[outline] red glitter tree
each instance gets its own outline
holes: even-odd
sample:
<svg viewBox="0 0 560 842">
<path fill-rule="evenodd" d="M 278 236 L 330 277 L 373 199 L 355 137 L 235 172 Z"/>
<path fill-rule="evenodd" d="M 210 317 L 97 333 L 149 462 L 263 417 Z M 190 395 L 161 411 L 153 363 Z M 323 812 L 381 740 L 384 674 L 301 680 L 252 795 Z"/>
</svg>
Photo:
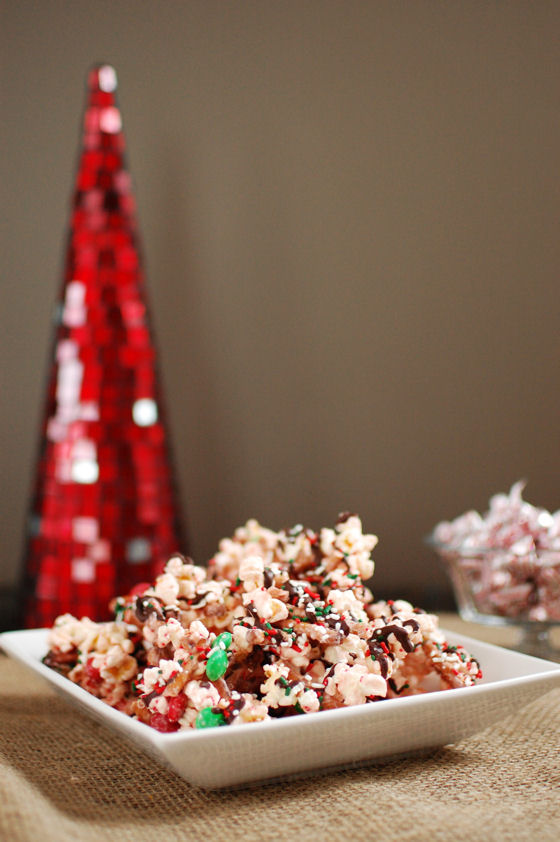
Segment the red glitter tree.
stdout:
<svg viewBox="0 0 560 842">
<path fill-rule="evenodd" d="M 25 626 L 50 625 L 57 615 L 67 612 L 96 619 L 107 618 L 109 599 L 118 594 L 126 594 L 135 583 L 152 580 L 161 570 L 168 556 L 183 546 L 177 495 L 173 478 L 152 333 L 149 322 L 130 175 L 125 165 L 121 114 L 115 102 L 116 73 L 110 65 L 97 66 L 89 73 L 82 146 L 73 199 L 66 262 L 58 307 L 39 457 L 27 533 L 23 601 Z"/>
</svg>

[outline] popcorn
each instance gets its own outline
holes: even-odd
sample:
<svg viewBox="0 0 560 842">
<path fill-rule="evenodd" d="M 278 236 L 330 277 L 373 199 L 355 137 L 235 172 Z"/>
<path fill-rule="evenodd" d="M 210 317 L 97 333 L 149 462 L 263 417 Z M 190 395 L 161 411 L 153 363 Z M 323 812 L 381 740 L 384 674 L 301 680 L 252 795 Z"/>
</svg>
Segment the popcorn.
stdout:
<svg viewBox="0 0 560 842">
<path fill-rule="evenodd" d="M 335 612 L 342 615 L 346 613 L 355 620 L 364 620 L 366 617 L 362 602 L 357 599 L 352 591 L 343 591 L 336 589 L 332 589 L 329 594 L 329 601 L 332 605 Z"/>
<path fill-rule="evenodd" d="M 219 692 L 214 685 L 208 683 L 202 684 L 198 681 L 190 681 L 186 686 L 185 690 L 191 706 L 199 711 L 206 707 L 212 707 L 218 705 L 220 698 Z"/>
<path fill-rule="evenodd" d="M 276 533 L 252 519 L 221 543 L 207 570 L 175 553 L 153 586 L 118 598 L 115 603 L 123 622 L 99 624 L 65 615 L 57 619 L 49 639 L 50 649 L 45 662 L 111 705 L 161 731 L 252 723 L 287 715 L 316 713 L 324 709 L 374 702 L 399 695 L 473 684 L 480 674 L 478 663 L 462 650 L 449 648 L 437 627 L 437 619 L 403 601 L 375 602 L 362 581 L 373 573 L 371 554 L 378 538 L 363 533 L 359 516 L 344 514 L 332 528 L 317 533 L 300 525 Z"/>
<path fill-rule="evenodd" d="M 332 664 L 341 663 L 352 663 L 357 660 L 368 659 L 369 657 L 367 640 L 360 637 L 356 634 L 351 632 L 338 644 L 326 646 L 324 652 L 324 660 Z M 371 626 L 367 626 L 368 631 Z"/>
<path fill-rule="evenodd" d="M 262 558 L 253 555 L 243 559 L 240 563 L 239 568 L 239 578 L 243 584 L 246 591 L 254 590 L 263 586 L 264 582 L 264 563 Z"/>
<path fill-rule="evenodd" d="M 326 529 L 321 530 L 321 548 L 325 555 L 339 555 L 345 559 L 350 574 L 356 574 L 365 581 L 373 576 L 374 570 L 374 564 L 370 557 L 371 552 L 378 542 L 377 535 L 363 535 L 361 521 L 358 515 L 346 514 L 340 516 L 334 530 Z"/>
<path fill-rule="evenodd" d="M 385 697 L 387 693 L 387 682 L 380 676 L 369 672 L 364 665 L 358 664 L 351 666 L 347 664 L 338 663 L 334 668 L 333 674 L 328 680 L 326 687 L 326 693 L 330 695 L 340 694 L 344 705 L 364 704 L 368 698 Z"/>
<path fill-rule="evenodd" d="M 159 688 L 164 688 L 169 680 L 181 671 L 181 664 L 172 660 L 160 659 L 158 667 L 149 668 L 144 671 L 142 681 L 137 684 L 138 689 L 144 693 L 149 694 Z"/>
<path fill-rule="evenodd" d="M 163 648 L 170 644 L 176 649 L 182 645 L 186 636 L 186 631 L 177 619 L 172 617 L 162 625 L 158 627 L 156 636 L 157 646 Z"/>
<path fill-rule="evenodd" d="M 116 622 L 97 624 L 86 618 L 78 620 L 68 613 L 57 618 L 53 627 L 49 633 L 48 641 L 50 646 L 65 652 L 75 649 L 79 650 L 80 659 L 84 659 L 89 651 L 106 652 L 113 646 L 118 646 L 125 652 L 131 652 L 133 648 L 128 636 L 128 631 L 125 624 Z"/>
<path fill-rule="evenodd" d="M 164 605 L 171 605 L 175 604 L 179 595 L 179 591 L 180 587 L 177 578 L 170 572 L 163 574 L 157 578 L 154 590 L 157 597 L 161 600 Z"/>
<path fill-rule="evenodd" d="M 200 620 L 195 620 L 190 623 L 189 630 L 192 639 L 197 643 L 206 640 L 209 636 L 209 631 Z"/>
<path fill-rule="evenodd" d="M 260 618 L 267 621 L 276 622 L 285 619 L 289 616 L 288 610 L 282 601 L 273 598 L 267 590 L 263 589 L 257 589 L 243 595 L 243 602 L 246 606 L 250 605 L 254 606 Z"/>
</svg>

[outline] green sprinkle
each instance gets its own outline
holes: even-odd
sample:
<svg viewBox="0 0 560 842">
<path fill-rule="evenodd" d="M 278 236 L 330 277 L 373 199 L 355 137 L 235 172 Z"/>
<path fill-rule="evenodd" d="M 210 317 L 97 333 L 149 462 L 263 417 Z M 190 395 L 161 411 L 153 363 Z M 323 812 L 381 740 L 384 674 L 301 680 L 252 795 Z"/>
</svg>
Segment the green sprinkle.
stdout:
<svg viewBox="0 0 560 842">
<path fill-rule="evenodd" d="M 222 649 L 216 649 L 211 653 L 206 665 L 206 675 L 210 681 L 216 681 L 224 675 L 228 667 L 228 657 L 226 652 Z"/>
<path fill-rule="evenodd" d="M 116 621 L 121 621 L 124 615 L 125 607 L 124 601 L 120 597 L 116 603 L 114 614 Z"/>
<path fill-rule="evenodd" d="M 211 707 L 207 707 L 202 709 L 201 709 L 196 718 L 195 723 L 195 728 L 199 729 L 202 728 L 217 727 L 225 724 L 225 720 L 222 713 L 215 713 Z"/>
</svg>

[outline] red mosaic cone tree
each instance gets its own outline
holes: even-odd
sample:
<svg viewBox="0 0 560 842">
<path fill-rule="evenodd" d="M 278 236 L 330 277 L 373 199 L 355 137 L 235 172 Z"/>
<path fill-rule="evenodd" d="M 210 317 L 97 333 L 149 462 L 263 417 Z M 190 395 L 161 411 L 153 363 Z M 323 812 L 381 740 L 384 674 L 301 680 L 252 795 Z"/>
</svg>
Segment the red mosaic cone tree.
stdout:
<svg viewBox="0 0 560 842">
<path fill-rule="evenodd" d="M 114 69 L 106 64 L 90 71 L 81 150 L 73 201 L 65 269 L 58 308 L 39 458 L 28 528 L 24 576 L 24 624 L 31 627 L 49 625 L 62 612 L 99 619 L 108 617 L 108 603 L 114 595 L 127 593 L 137 582 L 153 580 L 171 553 L 184 546 L 156 364 L 156 354 L 148 316 L 131 181 L 125 165 L 121 115 L 115 100 L 117 81 Z"/>
</svg>

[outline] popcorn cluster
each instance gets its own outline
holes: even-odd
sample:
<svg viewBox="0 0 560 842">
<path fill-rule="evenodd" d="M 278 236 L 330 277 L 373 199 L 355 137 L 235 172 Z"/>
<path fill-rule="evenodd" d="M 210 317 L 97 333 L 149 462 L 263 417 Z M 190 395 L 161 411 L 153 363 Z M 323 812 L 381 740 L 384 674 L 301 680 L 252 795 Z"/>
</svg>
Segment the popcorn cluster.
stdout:
<svg viewBox="0 0 560 842">
<path fill-rule="evenodd" d="M 144 584 L 114 601 L 116 622 L 101 625 L 67 615 L 58 618 L 49 638 L 50 650 L 44 661 L 108 703 L 161 731 L 239 724 L 371 702 L 433 690 L 472 685 L 481 675 L 478 663 L 461 647 L 449 646 L 437 625 L 437 618 L 403 601 L 375 602 L 364 582 L 373 575 L 372 551 L 378 538 L 364 533 L 358 515 L 342 514 L 334 527 L 316 533 L 300 525 L 277 533 L 252 520 L 224 541 L 206 569 L 179 555 L 173 556 L 153 585 Z"/>
<path fill-rule="evenodd" d="M 560 620 L 560 510 L 553 514 L 523 500 L 524 482 L 516 482 L 508 494 L 498 494 L 491 498 L 488 511 L 483 515 L 471 510 L 450 522 L 442 522 L 434 529 L 434 538 L 441 555 L 457 567 L 462 582 L 466 582 L 477 611 L 486 614 L 496 614 L 512 618 L 546 622 Z"/>
</svg>

